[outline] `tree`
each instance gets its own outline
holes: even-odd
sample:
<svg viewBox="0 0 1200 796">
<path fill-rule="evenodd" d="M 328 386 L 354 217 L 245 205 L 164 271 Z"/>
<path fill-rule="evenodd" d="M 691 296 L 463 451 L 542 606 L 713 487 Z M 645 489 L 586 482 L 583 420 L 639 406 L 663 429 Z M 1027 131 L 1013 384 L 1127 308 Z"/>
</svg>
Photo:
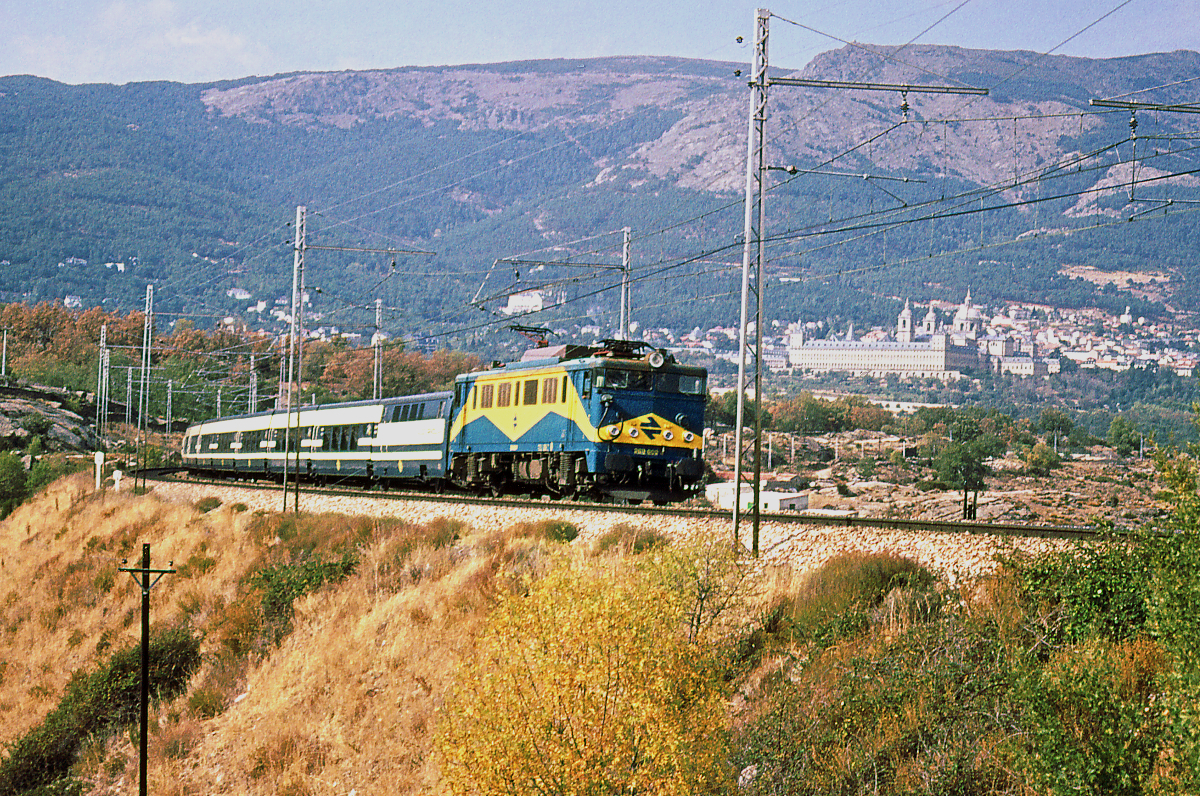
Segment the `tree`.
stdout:
<svg viewBox="0 0 1200 796">
<path fill-rule="evenodd" d="M 14 453 L 0 453 L 0 518 L 5 517 L 23 501 L 26 495 L 27 475 L 21 460 Z"/>
<path fill-rule="evenodd" d="M 706 422 L 713 422 L 731 426 L 736 425 L 737 390 L 732 390 L 717 396 L 711 396 L 706 409 Z M 751 427 L 755 425 L 755 413 L 760 409 L 757 401 L 747 398 L 744 403 L 743 427 Z M 764 407 L 762 413 L 762 428 L 772 428 L 772 413 Z"/>
<path fill-rule="evenodd" d="M 934 466 L 940 481 L 963 490 L 963 519 L 974 519 L 974 512 L 968 505 L 968 494 L 973 491 L 976 495 L 986 486 L 985 479 L 992 471 L 985 463 L 985 459 L 1003 452 L 1003 443 L 992 435 L 983 435 L 968 442 L 953 441 L 934 459 Z"/>
<path fill-rule="evenodd" d="M 1061 466 L 1061 459 L 1049 445 L 1039 442 L 1030 449 L 1023 457 L 1029 472 L 1034 475 L 1043 476 L 1048 475 L 1050 470 Z"/>
<path fill-rule="evenodd" d="M 1056 451 L 1058 440 L 1069 436 L 1074 429 L 1074 424 L 1071 418 L 1066 412 L 1053 408 L 1047 408 L 1040 414 L 1036 424 L 1036 429 L 1046 433 L 1048 442 L 1052 440 Z"/>
<path fill-rule="evenodd" d="M 1140 435 L 1138 431 L 1129 420 L 1119 415 L 1114 417 L 1109 427 L 1108 436 L 1108 442 L 1114 448 L 1118 455 L 1124 457 L 1129 455 L 1140 445 Z"/>
<path fill-rule="evenodd" d="M 528 592 L 502 597 L 472 657 L 461 667 L 459 685 L 447 700 L 437 744 L 445 777 L 453 793 L 490 795 L 535 793 L 574 794 L 696 794 L 720 792 L 729 784 L 722 689 L 714 661 L 702 644 L 687 641 L 684 600 L 657 579 L 610 560 L 559 566 L 528 587 Z"/>
</svg>

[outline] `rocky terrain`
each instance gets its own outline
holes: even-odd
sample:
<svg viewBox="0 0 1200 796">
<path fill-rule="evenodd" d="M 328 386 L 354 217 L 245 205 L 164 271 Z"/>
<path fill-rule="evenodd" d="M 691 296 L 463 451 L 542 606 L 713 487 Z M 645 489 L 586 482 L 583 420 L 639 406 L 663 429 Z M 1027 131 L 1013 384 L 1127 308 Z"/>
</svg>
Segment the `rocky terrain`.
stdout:
<svg viewBox="0 0 1200 796">
<path fill-rule="evenodd" d="M 43 450 L 69 452 L 98 450 L 99 443 L 91 424 L 66 406 L 65 401 L 17 395 L 0 391 L 0 439 L 7 448 L 26 449 L 35 437 L 40 439 Z"/>
</svg>

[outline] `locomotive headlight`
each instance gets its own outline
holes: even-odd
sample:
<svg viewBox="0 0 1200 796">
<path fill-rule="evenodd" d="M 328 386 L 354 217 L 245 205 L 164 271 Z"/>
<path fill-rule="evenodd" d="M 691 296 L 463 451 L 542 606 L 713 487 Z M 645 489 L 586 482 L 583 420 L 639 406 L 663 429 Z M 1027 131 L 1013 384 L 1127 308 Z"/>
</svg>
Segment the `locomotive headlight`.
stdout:
<svg viewBox="0 0 1200 796">
<path fill-rule="evenodd" d="M 619 436 L 621 430 L 619 425 L 610 425 L 607 430 L 611 438 L 615 438 Z"/>
<path fill-rule="evenodd" d="M 629 436 L 636 438 L 639 434 L 639 429 L 635 427 L 629 430 Z"/>
<path fill-rule="evenodd" d="M 670 430 L 666 430 L 662 433 L 665 440 L 669 441 L 673 440 L 674 436 L 673 432 Z"/>
<path fill-rule="evenodd" d="M 689 443 L 693 441 L 695 437 L 692 432 L 686 432 L 684 436 L 684 441 Z"/>
</svg>

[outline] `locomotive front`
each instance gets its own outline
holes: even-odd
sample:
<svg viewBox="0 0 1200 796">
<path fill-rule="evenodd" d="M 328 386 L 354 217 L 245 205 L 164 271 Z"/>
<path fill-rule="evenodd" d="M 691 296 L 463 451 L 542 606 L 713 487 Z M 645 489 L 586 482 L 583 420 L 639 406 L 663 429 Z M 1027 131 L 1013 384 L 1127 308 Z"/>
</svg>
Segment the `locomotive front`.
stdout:
<svg viewBox="0 0 1200 796">
<path fill-rule="evenodd" d="M 596 498 L 666 503 L 694 496 L 704 471 L 702 458 L 706 370 L 679 365 L 667 352 L 653 350 L 643 355 L 641 342 L 605 341 L 600 347 L 567 345 L 532 349 L 518 363 L 495 364 L 490 369 L 457 377 L 454 416 L 447 440 L 451 481 L 466 489 L 498 493 L 511 489 L 531 488 L 557 495 L 589 495 Z"/>
<path fill-rule="evenodd" d="M 595 473 L 604 493 L 616 498 L 662 502 L 690 497 L 701 488 L 704 408 L 706 396 L 706 370 L 680 365 L 663 352 L 655 351 L 641 358 L 614 357 L 599 360 L 591 372 L 591 395 L 587 398 L 595 432 Z"/>
</svg>

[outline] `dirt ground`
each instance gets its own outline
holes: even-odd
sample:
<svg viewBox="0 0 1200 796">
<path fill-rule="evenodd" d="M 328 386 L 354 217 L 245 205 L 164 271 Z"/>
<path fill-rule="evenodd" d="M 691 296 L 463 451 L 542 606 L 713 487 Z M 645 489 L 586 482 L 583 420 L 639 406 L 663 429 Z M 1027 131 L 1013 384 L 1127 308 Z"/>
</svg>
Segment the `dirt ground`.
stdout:
<svg viewBox="0 0 1200 796">
<path fill-rule="evenodd" d="M 1014 453 L 989 463 L 995 474 L 987 479 L 987 488 L 977 495 L 977 519 L 981 521 L 1015 522 L 1060 525 L 1089 525 L 1104 519 L 1122 527 L 1136 527 L 1166 515 L 1168 504 L 1156 497 L 1163 489 L 1151 460 L 1122 459 L 1106 448 L 1099 447 L 1064 458 L 1063 465 L 1044 477 L 1028 475 L 1024 464 Z M 824 450 L 823 459 L 833 454 L 839 457 L 829 462 L 801 461 L 790 462 L 791 444 L 777 442 L 783 463 L 764 473 L 764 479 L 781 484 L 793 479 L 808 480 L 809 510 L 851 511 L 863 516 L 950 520 L 962 518 L 962 491 L 931 488 L 934 472 L 911 457 L 898 465 L 887 461 L 892 451 L 903 451 L 908 441 L 887 435 L 857 432 L 808 438 L 802 446 L 810 452 Z M 864 454 L 877 461 L 870 476 L 863 477 L 858 457 Z M 713 446 L 709 462 L 721 461 L 720 442 Z M 718 476 L 733 477 L 725 472 L 718 465 Z"/>
</svg>

